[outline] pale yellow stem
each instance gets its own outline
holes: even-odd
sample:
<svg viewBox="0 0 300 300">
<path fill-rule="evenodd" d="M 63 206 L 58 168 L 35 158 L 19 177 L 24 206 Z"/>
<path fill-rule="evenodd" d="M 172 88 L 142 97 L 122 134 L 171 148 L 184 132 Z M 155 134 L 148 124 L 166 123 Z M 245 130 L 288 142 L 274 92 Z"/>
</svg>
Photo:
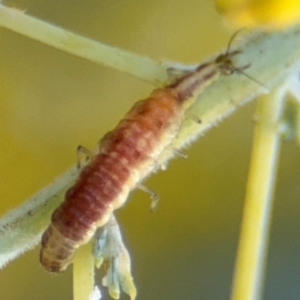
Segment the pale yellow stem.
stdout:
<svg viewBox="0 0 300 300">
<path fill-rule="evenodd" d="M 260 299 L 263 291 L 264 273 L 266 262 L 266 258 L 272 202 L 275 178 L 280 145 L 280 119 L 282 114 L 284 103 L 283 89 L 278 91 L 278 88 L 275 92 L 260 98 L 258 104 L 258 116 L 254 139 L 245 203 L 240 239 L 234 277 L 232 296 L 231 300 L 256 300 Z"/>
<path fill-rule="evenodd" d="M 43 43 L 98 64 L 104 65 L 130 74 L 157 86 L 165 81 L 167 77 L 165 67 L 160 63 L 149 58 L 139 55 L 114 47 L 106 45 L 78 35 L 28 15 L 21 11 L 14 8 L 10 8 L 0 4 L 0 26 Z"/>
<path fill-rule="evenodd" d="M 93 240 L 87 244 L 79 248 L 77 251 L 73 261 L 73 300 L 89 300 L 89 298 L 92 294 L 94 289 L 94 258 L 92 255 Z"/>
</svg>

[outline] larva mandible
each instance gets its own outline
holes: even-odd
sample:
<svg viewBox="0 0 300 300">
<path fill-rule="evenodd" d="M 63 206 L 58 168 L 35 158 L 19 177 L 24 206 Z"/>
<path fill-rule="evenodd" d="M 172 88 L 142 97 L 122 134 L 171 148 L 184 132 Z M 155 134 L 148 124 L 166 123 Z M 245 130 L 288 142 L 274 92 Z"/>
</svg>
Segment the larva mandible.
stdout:
<svg viewBox="0 0 300 300">
<path fill-rule="evenodd" d="M 172 141 L 180 128 L 188 101 L 191 97 L 199 95 L 207 86 L 211 84 L 222 74 L 231 74 L 242 70 L 247 67 L 235 68 L 231 60 L 232 55 L 239 53 L 239 51 L 228 52 L 219 56 L 213 61 L 200 65 L 192 71 L 188 72 L 165 87 L 154 90 L 149 97 L 136 103 L 132 108 L 112 131 L 106 134 L 99 144 L 98 152 L 82 171 L 75 185 L 67 191 L 64 202 L 53 212 L 51 223 L 42 236 L 42 247 L 40 253 L 40 262 L 46 270 L 53 272 L 65 270 L 72 260 L 74 253 L 79 246 L 88 242 L 98 228 L 104 225 L 113 211 L 121 206 L 126 200 L 130 191 L 134 189 L 146 177 L 157 169 L 156 160 L 161 153 Z"/>
</svg>

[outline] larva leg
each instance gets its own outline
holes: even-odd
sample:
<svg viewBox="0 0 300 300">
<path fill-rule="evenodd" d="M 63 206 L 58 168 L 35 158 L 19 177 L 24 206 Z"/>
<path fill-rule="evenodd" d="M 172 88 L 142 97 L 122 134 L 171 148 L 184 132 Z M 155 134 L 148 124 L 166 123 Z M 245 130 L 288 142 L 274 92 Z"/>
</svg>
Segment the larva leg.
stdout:
<svg viewBox="0 0 300 300">
<path fill-rule="evenodd" d="M 95 241 L 93 253 L 96 267 L 99 268 L 103 263 L 106 270 L 106 274 L 102 281 L 103 285 L 108 287 L 109 293 L 113 299 L 119 299 L 120 290 L 120 286 L 123 291 L 130 296 L 131 300 L 135 299 L 136 295 L 136 290 L 131 273 L 131 263 L 129 254 L 123 242 L 120 229 L 114 215 L 111 215 L 109 221 L 102 227 L 97 230 L 95 236 Z"/>
<path fill-rule="evenodd" d="M 186 118 L 191 120 L 195 122 L 197 124 L 202 124 L 202 120 L 197 116 L 194 114 L 187 113 L 186 116 Z"/>
<path fill-rule="evenodd" d="M 159 197 L 157 193 L 151 189 L 141 184 L 139 184 L 138 183 L 137 188 L 145 192 L 150 195 L 150 197 L 152 201 L 151 200 L 150 210 L 153 211 L 156 209 L 159 199 Z"/>
<path fill-rule="evenodd" d="M 83 146 L 79 145 L 76 150 L 77 156 L 77 168 L 80 169 L 87 163 L 90 161 L 93 156 L 92 152 L 88 149 Z M 81 155 L 83 154 L 84 156 L 84 160 L 81 159 Z"/>
<path fill-rule="evenodd" d="M 173 148 L 170 150 L 177 156 L 181 158 L 182 158 L 186 159 L 188 156 L 188 155 L 177 149 Z"/>
</svg>

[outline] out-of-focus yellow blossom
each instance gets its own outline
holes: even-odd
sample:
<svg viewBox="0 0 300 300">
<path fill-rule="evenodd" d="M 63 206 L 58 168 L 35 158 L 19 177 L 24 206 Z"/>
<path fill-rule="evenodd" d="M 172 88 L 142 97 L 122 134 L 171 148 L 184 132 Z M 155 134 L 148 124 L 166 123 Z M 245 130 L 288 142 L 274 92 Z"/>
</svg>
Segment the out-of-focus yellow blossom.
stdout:
<svg viewBox="0 0 300 300">
<path fill-rule="evenodd" d="M 285 27 L 300 22 L 300 0 L 216 0 L 217 9 L 228 18 L 239 26 L 264 26 L 273 29 Z"/>
</svg>

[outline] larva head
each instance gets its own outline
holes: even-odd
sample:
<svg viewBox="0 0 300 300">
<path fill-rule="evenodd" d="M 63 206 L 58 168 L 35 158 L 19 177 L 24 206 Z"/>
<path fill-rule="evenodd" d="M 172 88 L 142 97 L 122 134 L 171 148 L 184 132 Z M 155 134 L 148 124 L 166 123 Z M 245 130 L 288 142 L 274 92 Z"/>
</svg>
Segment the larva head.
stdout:
<svg viewBox="0 0 300 300">
<path fill-rule="evenodd" d="M 215 63 L 218 67 L 222 75 L 230 75 L 234 73 L 242 74 L 243 75 L 256 83 L 261 86 L 268 91 L 268 89 L 261 83 L 243 71 L 251 66 L 251 64 L 250 63 L 246 65 L 240 67 L 236 67 L 233 62 L 231 58 L 235 55 L 242 53 L 242 51 L 240 50 L 230 51 L 231 45 L 233 41 L 237 35 L 243 28 L 233 34 L 228 44 L 227 49 L 225 53 L 220 55 L 215 59 Z"/>
<path fill-rule="evenodd" d="M 224 54 L 219 55 L 215 60 L 215 63 L 219 66 L 220 72 L 221 70 L 222 75 L 230 75 L 234 73 L 235 72 L 242 73 L 240 72 L 250 67 L 250 64 L 247 65 L 239 68 L 236 67 L 232 61 L 231 58 L 233 56 L 242 52 L 238 50 L 235 51 L 229 52 L 228 51 Z"/>
<path fill-rule="evenodd" d="M 239 50 L 231 51 L 231 46 L 236 37 L 243 29 L 243 28 L 234 33 L 230 39 L 225 53 L 220 55 L 215 59 L 215 63 L 218 65 L 222 75 L 230 75 L 236 72 L 239 73 L 243 73 L 243 70 L 247 69 L 250 65 L 249 63 L 248 65 L 241 67 L 237 68 L 232 61 L 231 58 L 235 55 L 242 53 L 243 52 Z"/>
<path fill-rule="evenodd" d="M 230 75 L 234 73 L 242 74 L 243 75 L 249 79 L 256 83 L 262 87 L 268 92 L 268 89 L 260 82 L 243 71 L 246 69 L 250 67 L 251 65 L 250 63 L 246 65 L 240 67 L 236 67 L 233 62 L 232 63 L 231 57 L 237 54 L 239 54 L 242 52 L 239 50 L 238 50 L 230 52 L 226 51 L 226 53 L 224 54 L 219 55 L 215 60 L 215 64 L 219 66 L 218 67 L 222 75 Z"/>
</svg>

